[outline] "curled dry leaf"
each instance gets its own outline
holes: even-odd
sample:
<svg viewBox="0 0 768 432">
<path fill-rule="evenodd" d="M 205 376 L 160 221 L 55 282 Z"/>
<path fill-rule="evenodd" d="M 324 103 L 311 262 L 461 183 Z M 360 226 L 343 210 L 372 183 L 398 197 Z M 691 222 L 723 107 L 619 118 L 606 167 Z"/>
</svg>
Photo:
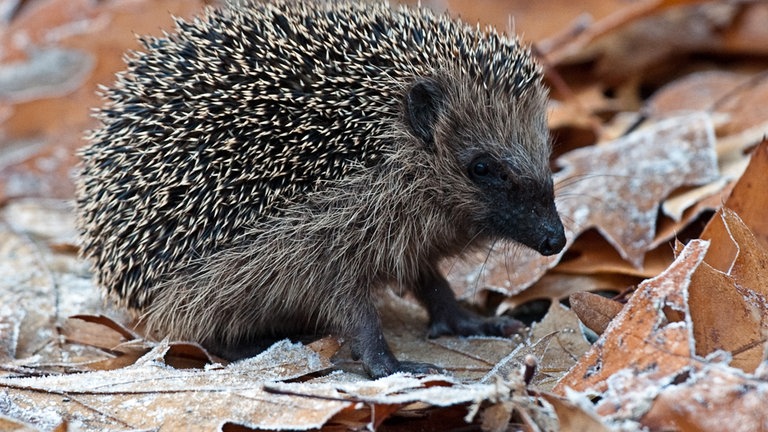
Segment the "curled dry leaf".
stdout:
<svg viewBox="0 0 768 432">
<path fill-rule="evenodd" d="M 688 75 L 671 83 L 657 91 L 646 103 L 646 110 L 650 116 L 662 117 L 683 111 L 688 111 L 696 109 L 709 111 L 723 119 L 717 131 L 719 137 L 717 147 L 721 177 L 715 181 L 706 185 L 681 192 L 664 201 L 662 208 L 667 216 L 678 221 L 682 220 L 684 211 L 700 202 L 704 197 L 711 196 L 710 202 L 696 207 L 697 212 L 686 212 L 685 220 L 695 217 L 705 209 L 717 208 L 723 201 L 718 192 L 724 188 L 727 182 L 737 179 L 742 175 L 749 161 L 749 156 L 744 154 L 744 150 L 758 144 L 768 132 L 768 109 L 763 101 L 768 97 L 768 76 L 765 72 L 751 75 L 725 71 L 705 71 Z M 683 221 L 675 225 L 680 229 L 686 225 Z M 731 207 L 741 214 L 740 208 Z"/>
<path fill-rule="evenodd" d="M 620 254 L 600 236 L 597 232 L 590 230 L 579 237 L 565 255 L 560 263 L 551 270 L 555 271 L 574 274 L 618 274 L 646 278 L 655 276 L 668 267 L 674 258 L 672 249 L 665 243 L 655 245 L 656 241 L 647 246 L 648 250 L 643 257 L 643 265 L 639 268 L 622 258 Z"/>
<path fill-rule="evenodd" d="M 768 247 L 768 220 L 765 216 L 766 202 L 768 202 L 768 146 L 768 140 L 763 140 L 760 144 L 752 153 L 749 164 L 744 173 L 734 187 L 725 203 L 725 207 L 732 209 L 749 227 L 763 247 Z M 735 254 L 735 245 L 729 247 L 724 243 L 719 250 L 708 252 L 708 262 L 715 267 L 723 271 L 728 271 L 726 266 L 730 264 Z M 717 218 L 713 218 L 700 237 L 706 239 L 727 238 L 723 226 Z"/>
<path fill-rule="evenodd" d="M 599 335 L 603 333 L 612 319 L 620 312 L 623 307 L 621 303 L 607 298 L 603 296 L 587 292 L 578 292 L 570 295 L 570 300 L 571 308 L 585 326 Z"/>
<path fill-rule="evenodd" d="M 717 218 L 725 229 L 729 237 L 727 243 L 736 245 L 735 257 L 726 272 L 719 271 L 705 263 L 700 270 L 696 272 L 694 281 L 698 285 L 692 285 L 690 302 L 692 322 L 697 345 L 697 353 L 703 356 L 719 349 L 730 353 L 733 357 L 732 365 L 748 372 L 753 372 L 762 361 L 766 347 L 766 331 L 768 331 L 768 249 L 758 242 L 753 234 L 736 213 L 724 207 Z M 724 239 L 715 237 L 711 241 L 714 250 Z M 711 258 L 708 253 L 705 261 Z"/>
<path fill-rule="evenodd" d="M 517 0 L 501 2 L 493 0 L 478 0 L 470 2 L 461 0 L 446 0 L 448 8 L 466 22 L 470 23 L 493 24 L 497 29 L 510 31 L 519 34 L 527 41 L 537 41 L 556 34 L 562 33 L 565 27 L 569 35 L 582 30 L 585 23 L 603 18 L 627 6 L 620 0 L 587 0 L 576 3 L 565 0 L 552 0 L 548 2 L 532 2 Z M 559 13 L 552 13 L 555 8 Z"/>
<path fill-rule="evenodd" d="M 712 111 L 716 109 L 716 103 L 729 95 L 737 95 L 749 78 L 746 74 L 727 71 L 714 70 L 693 73 L 672 82 L 661 88 L 646 101 L 646 112 L 652 117 L 662 117 L 676 112 L 697 110 L 702 111 Z"/>
<path fill-rule="evenodd" d="M 687 298 L 692 274 L 703 259 L 709 245 L 707 241 L 693 240 L 687 245 L 669 268 L 658 276 L 642 283 L 619 314 L 610 324 L 600 338 L 579 361 L 556 385 L 555 392 L 562 395 L 567 387 L 579 391 L 590 389 L 600 392 L 606 390 L 606 380 L 623 369 L 652 378 L 671 375 L 693 362 L 694 344 L 689 321 L 673 321 L 680 312 L 685 317 L 689 316 Z"/>
<path fill-rule="evenodd" d="M 167 365 L 178 369 L 203 368 L 207 365 L 226 362 L 213 356 L 197 343 L 185 342 L 164 342 L 158 343 L 142 339 L 139 335 L 130 329 L 103 315 L 77 315 L 67 319 L 59 329 L 59 333 L 66 338 L 66 342 L 98 348 L 110 354 L 108 358 L 92 360 L 78 364 L 70 364 L 70 368 L 81 368 L 85 370 L 114 370 L 134 364 L 151 350 L 161 346 L 167 346 L 162 359 L 156 359 Z M 336 352 L 318 342 L 317 347 L 324 348 L 324 352 L 316 351 L 329 357 Z"/>
<path fill-rule="evenodd" d="M 705 263 L 695 277 L 701 280 L 691 294 L 691 308 L 697 344 L 697 352 L 701 355 L 706 355 L 718 349 L 730 352 L 734 357 L 732 365 L 751 373 L 761 363 L 766 345 L 765 339 L 768 326 L 768 273 L 768 224 L 764 218 L 765 204 L 768 200 L 768 181 L 765 174 L 768 169 L 768 141 L 764 141 L 752 154 L 748 168 L 735 185 L 719 216 L 712 218 L 700 237 L 711 240 L 713 246 L 706 255 Z"/>
<path fill-rule="evenodd" d="M 616 82 L 629 79 L 667 60 L 691 51 L 706 50 L 719 43 L 721 28 L 734 22 L 739 10 L 737 6 L 727 5 L 718 5 L 703 0 L 651 0 L 634 3 L 590 26 L 582 33 L 560 46 L 553 47 L 544 53 L 551 64 L 563 64 L 592 61 L 597 74 L 605 81 Z M 711 3 L 698 6 L 699 3 Z"/>
</svg>

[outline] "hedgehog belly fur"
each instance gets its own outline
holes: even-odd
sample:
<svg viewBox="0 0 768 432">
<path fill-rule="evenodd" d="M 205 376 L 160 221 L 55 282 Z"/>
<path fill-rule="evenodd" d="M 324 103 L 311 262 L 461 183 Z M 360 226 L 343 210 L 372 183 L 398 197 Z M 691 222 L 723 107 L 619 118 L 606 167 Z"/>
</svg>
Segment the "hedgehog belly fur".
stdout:
<svg viewBox="0 0 768 432">
<path fill-rule="evenodd" d="M 392 206 L 409 206 L 412 202 L 396 202 L 392 198 L 406 186 L 392 181 L 392 174 L 371 183 L 371 175 L 344 180 L 336 187 L 312 194 L 308 203 L 297 204 L 279 217 L 261 224 L 247 234 L 242 245 L 224 250 L 206 258 L 201 266 L 157 287 L 146 317 L 149 327 L 180 338 L 190 338 L 211 346 L 236 344 L 241 341 L 261 337 L 280 337 L 324 331 L 345 335 L 354 330 L 347 325 L 360 321 L 355 316 L 361 313 L 361 305 L 371 304 L 373 291 L 387 284 L 409 287 L 415 284 L 422 266 L 439 253 L 431 242 L 416 241 L 425 228 L 446 239 L 453 234 L 437 227 L 449 226 L 440 213 L 403 214 L 408 220 L 401 229 L 392 232 L 386 224 L 369 225 L 371 221 L 392 215 Z M 324 205 L 329 211 L 317 212 Z M 382 241 L 370 242 L 372 236 Z"/>
</svg>

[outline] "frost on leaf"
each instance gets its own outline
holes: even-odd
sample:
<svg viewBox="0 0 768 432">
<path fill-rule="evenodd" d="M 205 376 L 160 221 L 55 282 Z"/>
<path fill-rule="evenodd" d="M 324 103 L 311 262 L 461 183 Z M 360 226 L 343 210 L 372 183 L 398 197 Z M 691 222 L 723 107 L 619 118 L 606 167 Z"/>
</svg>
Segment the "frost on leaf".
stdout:
<svg viewBox="0 0 768 432">
<path fill-rule="evenodd" d="M 709 242 L 694 240 L 686 246 L 669 269 L 657 277 L 643 282 L 624 308 L 611 323 L 601 337 L 568 373 L 560 380 L 555 388 L 555 392 L 564 392 L 566 387 L 578 390 L 594 389 L 600 391 L 605 390 L 605 381 L 621 370 L 627 368 L 634 372 L 652 376 L 667 376 L 691 363 L 695 348 L 689 322 L 684 318 L 689 316 L 687 300 L 691 276 L 704 257 Z"/>
<path fill-rule="evenodd" d="M 312 399 L 295 399 L 266 392 L 263 388 L 264 383 L 274 380 L 296 378 L 328 367 L 330 363 L 306 347 L 285 342 L 276 345 L 256 357 L 224 367 L 220 365 L 198 370 L 174 369 L 156 360 L 163 357 L 168 347 L 159 346 L 134 365 L 115 371 L 103 371 L 33 378 L 0 378 L 0 389 L 6 391 L 8 401 L 22 411 L 45 407 L 69 419 L 72 425 L 81 429 L 85 428 L 86 424 L 78 424 L 78 419 L 88 419 L 87 429 L 152 429 L 161 425 L 169 431 L 193 427 L 198 430 L 216 430 L 224 419 L 253 427 L 276 429 L 319 427 L 337 412 L 350 405 L 350 402 Z M 254 405 L 259 405 L 260 409 L 254 410 Z"/>
</svg>

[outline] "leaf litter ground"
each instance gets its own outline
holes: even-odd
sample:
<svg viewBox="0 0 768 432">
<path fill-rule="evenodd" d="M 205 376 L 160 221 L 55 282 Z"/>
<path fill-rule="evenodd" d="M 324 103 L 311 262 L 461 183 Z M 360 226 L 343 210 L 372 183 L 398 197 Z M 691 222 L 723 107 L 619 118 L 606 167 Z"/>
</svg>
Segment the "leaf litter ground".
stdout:
<svg viewBox="0 0 768 432">
<path fill-rule="evenodd" d="M 444 263 L 456 292 L 480 309 L 518 316 L 542 304 L 530 330 L 516 339 L 478 338 L 425 338 L 426 314 L 408 298 L 386 292 L 379 304 L 387 336 L 399 358 L 433 363 L 445 368 L 447 375 L 419 376 L 398 375 L 370 382 L 341 342 L 331 337 L 304 344 L 282 341 L 255 358 L 229 365 L 189 341 L 149 341 L 125 316 L 103 304 L 84 263 L 78 260 L 70 200 L 74 149 L 82 145 L 82 131 L 94 125 L 87 109 L 98 104 L 96 84 L 109 84 L 122 65 L 121 52 L 138 47 L 133 36 L 171 28 L 169 13 L 189 17 L 201 9 L 203 1 L 137 0 L 114 2 L 40 0 L 0 3 L 0 101 L 0 417 L 0 429 L 83 430 L 175 429 L 222 430 L 273 429 L 487 430 L 720 430 L 725 421 L 736 431 L 768 428 L 765 400 L 768 221 L 764 217 L 768 187 L 768 111 L 768 29 L 768 5 L 759 2 L 723 3 L 711 1 L 596 1 L 527 5 L 445 1 L 452 13 L 508 30 L 514 15 L 514 30 L 527 36 L 545 66 L 553 97 L 549 119 L 554 138 L 558 207 L 568 228 L 568 251 L 547 260 L 508 244 L 464 260 Z"/>
</svg>

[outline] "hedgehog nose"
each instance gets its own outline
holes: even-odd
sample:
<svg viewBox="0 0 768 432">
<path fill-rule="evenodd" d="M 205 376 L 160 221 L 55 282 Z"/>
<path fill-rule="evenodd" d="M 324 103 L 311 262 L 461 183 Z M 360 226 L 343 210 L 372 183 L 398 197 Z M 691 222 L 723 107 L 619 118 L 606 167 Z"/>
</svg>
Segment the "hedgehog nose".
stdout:
<svg viewBox="0 0 768 432">
<path fill-rule="evenodd" d="M 558 223 L 555 227 L 549 227 L 547 234 L 538 247 L 538 252 L 545 256 L 553 255 L 562 251 L 566 243 L 566 238 L 562 224 Z"/>
</svg>

